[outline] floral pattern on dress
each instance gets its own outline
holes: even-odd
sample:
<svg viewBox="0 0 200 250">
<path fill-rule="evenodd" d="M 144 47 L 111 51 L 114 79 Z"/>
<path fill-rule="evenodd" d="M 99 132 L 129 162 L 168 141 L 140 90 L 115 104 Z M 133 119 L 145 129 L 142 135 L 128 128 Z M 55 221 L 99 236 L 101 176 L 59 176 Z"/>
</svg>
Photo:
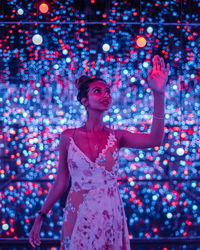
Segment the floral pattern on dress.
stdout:
<svg viewBox="0 0 200 250">
<path fill-rule="evenodd" d="M 65 234 L 62 241 L 61 242 L 61 249 L 68 250 L 70 246 L 70 241 L 71 243 L 70 237 L 66 234 Z"/>
<path fill-rule="evenodd" d="M 75 211 L 75 207 L 71 204 L 71 198 L 67 199 L 67 200 L 65 208 L 64 216 L 64 220 L 66 220 L 68 216 L 70 210 L 74 212 Z"/>
<path fill-rule="evenodd" d="M 72 138 L 68 152 L 68 164 L 70 173 L 72 180 L 72 185 L 69 193 L 67 199 L 64 213 L 61 240 L 61 250 L 79 250 L 83 249 L 92 250 L 130 250 L 130 244 L 128 234 L 128 229 L 122 199 L 121 199 L 117 183 L 117 175 L 119 167 L 119 157 L 117 148 L 115 135 L 110 133 L 107 143 L 95 162 L 90 161 L 86 155 L 77 147 Z"/>
</svg>

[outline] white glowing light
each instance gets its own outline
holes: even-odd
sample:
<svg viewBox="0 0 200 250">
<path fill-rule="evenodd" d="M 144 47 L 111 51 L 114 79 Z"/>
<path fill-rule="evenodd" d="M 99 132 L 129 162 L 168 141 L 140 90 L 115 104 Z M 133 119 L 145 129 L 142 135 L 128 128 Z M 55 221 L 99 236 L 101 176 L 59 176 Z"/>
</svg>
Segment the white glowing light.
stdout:
<svg viewBox="0 0 200 250">
<path fill-rule="evenodd" d="M 8 230 L 9 227 L 8 224 L 7 225 L 6 223 L 2 225 L 2 229 L 4 230 Z"/>
<path fill-rule="evenodd" d="M 110 47 L 110 45 L 108 44 L 104 44 L 102 47 L 105 52 L 109 51 Z"/>
<path fill-rule="evenodd" d="M 51 174 L 49 175 L 49 179 L 53 180 L 51 179 L 53 179 L 53 175 Z"/>
<path fill-rule="evenodd" d="M 145 80 L 143 79 L 139 81 L 142 83 L 140 84 L 145 84 Z"/>
<path fill-rule="evenodd" d="M 149 33 L 152 33 L 153 31 L 153 29 L 150 25 L 147 29 L 148 34 Z"/>
<path fill-rule="evenodd" d="M 150 179 L 151 177 L 151 175 L 150 174 L 146 174 L 146 179 Z"/>
<path fill-rule="evenodd" d="M 172 195 L 171 194 L 167 194 L 166 198 L 167 200 L 171 200 L 172 199 Z"/>
<path fill-rule="evenodd" d="M 182 148 L 177 148 L 176 153 L 178 153 L 176 154 L 180 156 L 184 155 L 184 149 Z"/>
<path fill-rule="evenodd" d="M 24 12 L 23 9 L 19 8 L 17 12 L 19 15 L 23 15 Z"/>
<path fill-rule="evenodd" d="M 67 63 L 71 62 L 71 58 L 67 57 L 69 58 L 66 58 L 66 61 Z"/>
<path fill-rule="evenodd" d="M 192 208 L 193 210 L 197 210 L 198 208 L 198 206 L 197 205 L 193 205 Z"/>
<path fill-rule="evenodd" d="M 32 40 L 35 45 L 39 45 L 42 44 L 43 40 L 42 36 L 38 34 L 35 34 L 32 39 Z"/>
<path fill-rule="evenodd" d="M 137 81 L 136 80 L 136 78 L 135 77 L 131 77 L 130 81 L 133 82 Z"/>
<path fill-rule="evenodd" d="M 103 119 L 104 123 L 105 122 L 109 121 L 110 116 L 108 115 L 106 115 Z"/>
<path fill-rule="evenodd" d="M 68 53 L 68 50 L 66 49 L 65 49 L 61 52 L 65 55 L 69 54 Z"/>
<path fill-rule="evenodd" d="M 195 188 L 197 185 L 197 184 L 198 183 L 194 182 L 190 185 Z"/>
<path fill-rule="evenodd" d="M 169 212 L 168 214 L 167 212 L 167 218 L 170 219 L 171 219 L 173 215 L 171 215 L 173 214 Z"/>
<path fill-rule="evenodd" d="M 53 67 L 55 68 L 53 69 L 58 69 L 59 67 L 58 63 L 57 65 L 56 63 Z"/>
<path fill-rule="evenodd" d="M 157 195 L 153 195 L 152 199 L 156 201 L 158 198 L 158 196 Z"/>
<path fill-rule="evenodd" d="M 147 68 L 148 66 L 148 62 L 143 62 L 143 67 Z"/>
</svg>

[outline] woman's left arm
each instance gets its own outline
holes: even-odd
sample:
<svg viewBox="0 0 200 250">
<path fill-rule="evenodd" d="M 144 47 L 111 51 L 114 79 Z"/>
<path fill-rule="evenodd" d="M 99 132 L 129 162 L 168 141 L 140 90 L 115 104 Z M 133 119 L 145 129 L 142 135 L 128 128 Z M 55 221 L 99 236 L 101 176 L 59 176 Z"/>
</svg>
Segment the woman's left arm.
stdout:
<svg viewBox="0 0 200 250">
<path fill-rule="evenodd" d="M 153 118 L 150 135 L 153 141 L 157 142 L 155 143 L 161 144 L 163 140 L 164 132 L 164 116 L 165 118 L 164 103 L 165 91 L 166 83 L 168 78 L 169 70 L 169 64 L 168 62 L 166 69 L 165 66 L 164 60 L 161 56 L 161 58 L 157 55 L 156 55 L 153 60 L 153 68 L 149 71 L 148 76 L 148 82 L 149 86 L 153 92 L 154 100 L 154 107 Z"/>
<path fill-rule="evenodd" d="M 153 93 L 154 99 L 154 106 L 153 119 L 150 133 L 132 133 L 128 131 L 122 130 L 117 130 L 119 137 L 119 148 L 123 147 L 134 148 L 147 148 L 161 145 L 163 140 L 164 132 L 164 117 L 165 115 L 164 110 L 164 106 L 165 88 L 168 77 L 169 71 L 169 63 L 165 69 L 165 64 L 163 59 L 156 55 L 153 60 L 153 68 L 149 71 L 148 76 L 148 83 Z"/>
<path fill-rule="evenodd" d="M 156 145 L 161 145 L 162 142 L 164 137 L 164 126 L 165 122 L 164 117 L 165 117 L 164 104 L 164 97 L 165 97 L 164 93 L 153 92 L 154 100 L 154 107 L 153 118 L 151 128 L 150 136 L 152 141 L 154 141 Z"/>
</svg>

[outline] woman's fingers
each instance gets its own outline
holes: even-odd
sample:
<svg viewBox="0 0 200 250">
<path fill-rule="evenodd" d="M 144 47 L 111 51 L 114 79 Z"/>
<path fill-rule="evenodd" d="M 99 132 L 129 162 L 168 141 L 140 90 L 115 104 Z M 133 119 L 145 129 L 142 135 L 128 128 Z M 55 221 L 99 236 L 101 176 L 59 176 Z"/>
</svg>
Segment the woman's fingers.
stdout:
<svg viewBox="0 0 200 250">
<path fill-rule="evenodd" d="M 153 59 L 153 71 L 162 71 L 167 75 L 169 74 L 170 66 L 168 62 L 167 65 L 166 69 L 165 70 L 165 65 L 163 57 L 160 58 L 158 55 L 155 55 Z"/>
<path fill-rule="evenodd" d="M 155 55 L 153 61 L 153 67 L 154 71 L 160 71 L 161 67 L 160 57 L 157 55 Z"/>
<path fill-rule="evenodd" d="M 29 242 L 32 246 L 33 247 L 35 248 L 37 246 L 35 245 L 40 246 L 41 243 L 39 239 L 30 238 L 29 241 Z"/>
<path fill-rule="evenodd" d="M 162 56 L 160 60 L 161 64 L 161 71 L 163 71 L 164 73 L 165 69 L 165 65 L 163 57 Z"/>
<path fill-rule="evenodd" d="M 33 247 L 35 248 L 37 244 L 39 247 L 40 243 L 41 245 L 40 236 L 37 232 L 34 234 L 33 230 L 30 234 L 29 238 L 29 242 L 32 246 Z"/>
<path fill-rule="evenodd" d="M 167 66 L 165 74 L 168 75 L 169 73 L 170 68 L 170 64 L 168 63 L 167 62 Z"/>
<path fill-rule="evenodd" d="M 159 72 L 161 69 L 161 63 L 159 55 L 157 61 L 158 67 L 157 65 Z"/>
<path fill-rule="evenodd" d="M 151 79 L 152 77 L 153 68 L 151 68 L 148 73 L 148 78 Z"/>
<path fill-rule="evenodd" d="M 148 83 L 152 80 L 152 76 L 153 68 L 151 68 L 148 73 L 147 79 Z"/>
<path fill-rule="evenodd" d="M 34 247 L 33 240 L 33 235 L 32 231 L 30 231 L 29 236 L 29 242 L 32 246 L 33 247 Z"/>
<path fill-rule="evenodd" d="M 41 240 L 37 240 L 36 239 L 35 244 L 39 246 L 41 242 L 39 241 Z"/>
<path fill-rule="evenodd" d="M 32 237 L 29 238 L 29 243 L 31 244 L 33 248 L 35 248 L 34 241 Z"/>
<path fill-rule="evenodd" d="M 153 61 L 153 71 L 157 71 L 157 58 L 156 60 L 157 56 L 154 56 Z"/>
</svg>

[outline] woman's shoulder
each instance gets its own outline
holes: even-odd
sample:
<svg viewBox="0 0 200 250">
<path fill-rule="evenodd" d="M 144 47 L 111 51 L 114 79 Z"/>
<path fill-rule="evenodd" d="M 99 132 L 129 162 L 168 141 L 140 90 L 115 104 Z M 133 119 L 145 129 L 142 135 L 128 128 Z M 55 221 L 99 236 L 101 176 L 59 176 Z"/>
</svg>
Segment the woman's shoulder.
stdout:
<svg viewBox="0 0 200 250">
<path fill-rule="evenodd" d="M 74 137 L 73 136 L 76 131 L 76 135 L 78 133 L 84 133 L 84 131 L 83 127 L 78 127 L 74 128 L 68 128 L 64 130 L 61 134 L 61 136 L 65 137 L 68 141 L 70 137 Z M 121 139 L 120 138 L 120 134 L 121 130 L 117 129 L 113 129 L 113 128 L 106 127 L 107 132 L 109 133 L 111 132 L 112 134 L 113 132 L 117 140 Z"/>
<path fill-rule="evenodd" d="M 64 130 L 63 130 L 60 135 L 60 143 L 64 143 L 67 150 L 67 152 L 69 147 L 70 141 L 70 137 L 73 137 L 74 129 L 75 128 L 68 128 Z"/>
<path fill-rule="evenodd" d="M 83 137 L 80 138 L 84 137 L 84 131 L 83 127 L 78 127 L 74 128 L 68 128 L 64 130 L 61 134 L 61 139 L 66 146 L 67 152 L 70 144 L 70 137 L 73 138 L 75 133 L 76 133 L 76 137 L 78 133 L 81 136 Z M 118 146 L 120 143 L 120 131 L 119 129 L 115 129 L 107 127 L 106 128 L 107 132 L 110 133 L 114 134 L 115 137 L 117 141 Z M 63 141 L 62 139 L 63 137 Z"/>
<path fill-rule="evenodd" d="M 75 129 L 76 128 L 68 128 L 64 130 L 63 130 L 61 134 L 63 136 L 68 137 L 72 135 Z"/>
</svg>

